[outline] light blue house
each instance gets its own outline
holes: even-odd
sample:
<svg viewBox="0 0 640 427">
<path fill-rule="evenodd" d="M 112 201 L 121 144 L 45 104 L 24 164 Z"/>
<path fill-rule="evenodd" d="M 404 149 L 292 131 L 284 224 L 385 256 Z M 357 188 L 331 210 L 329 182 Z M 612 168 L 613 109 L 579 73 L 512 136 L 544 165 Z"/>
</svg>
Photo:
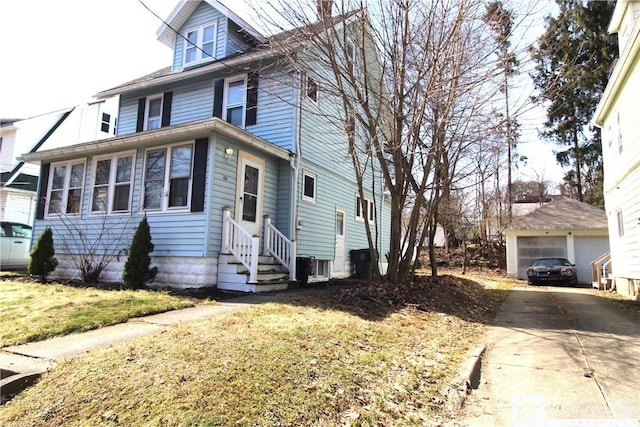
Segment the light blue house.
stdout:
<svg viewBox="0 0 640 427">
<path fill-rule="evenodd" d="M 311 280 L 350 276 L 349 250 L 367 248 L 364 215 L 371 221 L 379 254 L 388 252 L 389 208 L 379 183 L 361 202 L 347 149 L 347 135 L 317 112 L 340 110 L 313 76 L 323 70 L 305 70 L 280 56 L 267 39 L 216 0 L 182 0 L 157 32 L 158 39 L 174 50 L 172 66 L 97 94 L 98 98 L 120 97 L 116 137 L 27 154 L 21 160 L 40 164 L 39 203 L 34 233 L 37 237 L 45 227 L 52 227 L 59 266 L 52 277 L 78 278 L 77 255 L 82 253 L 113 258 L 101 276 L 104 281 L 120 281 L 127 247 L 140 220 L 147 215 L 155 248 L 152 254 L 153 265 L 158 267 L 157 283 L 177 287 L 216 286 L 221 289 L 255 292 L 286 288 L 289 280 L 296 279 L 296 257 L 312 257 L 314 270 Z M 332 22 L 348 25 L 345 19 L 334 17 Z"/>
</svg>

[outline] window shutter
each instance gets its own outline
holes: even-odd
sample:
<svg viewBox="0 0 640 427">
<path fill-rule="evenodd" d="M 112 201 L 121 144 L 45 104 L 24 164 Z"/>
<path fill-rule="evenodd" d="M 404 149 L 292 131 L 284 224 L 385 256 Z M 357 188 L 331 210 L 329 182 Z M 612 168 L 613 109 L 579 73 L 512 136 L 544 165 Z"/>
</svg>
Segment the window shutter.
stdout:
<svg viewBox="0 0 640 427">
<path fill-rule="evenodd" d="M 222 108 L 223 100 L 224 84 L 224 80 L 221 79 L 214 82 L 214 95 L 213 116 L 215 117 L 222 118 Z"/>
<path fill-rule="evenodd" d="M 46 197 L 47 193 L 49 176 L 50 168 L 50 163 L 44 163 L 41 165 L 40 176 L 40 186 L 38 195 L 38 199 L 36 215 L 36 219 L 44 219 L 46 204 Z"/>
<path fill-rule="evenodd" d="M 140 132 L 144 130 L 145 107 L 146 105 L 146 98 L 143 97 L 138 100 L 138 112 L 137 117 L 136 132 Z"/>
<path fill-rule="evenodd" d="M 258 73 L 252 73 L 248 76 L 247 89 L 247 103 L 246 110 L 245 125 L 255 125 L 257 121 L 257 113 L 258 91 Z"/>
<path fill-rule="evenodd" d="M 209 142 L 209 138 L 200 138 L 195 141 L 193 178 L 191 204 L 191 212 L 204 212 L 204 202 L 205 190 L 206 174 L 207 154 Z"/>
<path fill-rule="evenodd" d="M 171 111 L 172 103 L 172 92 L 165 92 L 163 96 L 162 116 L 161 127 L 170 126 Z"/>
</svg>

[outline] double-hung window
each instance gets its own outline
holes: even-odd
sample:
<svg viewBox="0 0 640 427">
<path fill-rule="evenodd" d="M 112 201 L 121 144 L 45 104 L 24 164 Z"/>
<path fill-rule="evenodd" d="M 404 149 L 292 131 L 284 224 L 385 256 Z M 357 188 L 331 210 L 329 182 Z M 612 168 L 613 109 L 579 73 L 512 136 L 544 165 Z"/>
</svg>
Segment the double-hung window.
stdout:
<svg viewBox="0 0 640 427">
<path fill-rule="evenodd" d="M 318 84 L 313 78 L 306 74 L 304 79 L 305 83 L 305 94 L 309 99 L 315 103 L 319 102 L 318 101 Z"/>
<path fill-rule="evenodd" d="M 246 102 L 246 89 L 247 85 L 245 76 L 239 78 L 229 79 L 225 80 L 225 98 L 223 114 L 223 119 L 236 126 L 243 128 L 244 126 Z"/>
<path fill-rule="evenodd" d="M 50 174 L 48 194 L 47 198 L 49 202 L 48 211 L 48 215 L 71 214 L 79 214 L 82 200 L 82 190 L 84 181 L 85 159 L 53 164 L 52 163 Z"/>
<path fill-rule="evenodd" d="M 157 95 L 152 97 L 148 97 L 146 101 L 145 116 L 145 124 L 144 129 L 147 130 L 157 129 L 161 127 L 162 121 L 163 99 L 163 95 Z"/>
<path fill-rule="evenodd" d="M 190 29 L 186 31 L 185 36 L 184 65 L 186 66 L 210 59 L 214 59 L 214 53 L 216 41 L 216 24 L 207 24 L 199 27 Z"/>
<path fill-rule="evenodd" d="M 192 181 L 192 170 L 193 144 L 189 143 L 160 148 L 151 149 L 146 152 L 143 195 L 143 209 L 148 210 L 155 210 L 162 211 L 188 208 L 191 193 Z"/>
<path fill-rule="evenodd" d="M 375 209 L 374 202 L 365 198 L 363 202 L 360 197 L 356 195 L 356 219 L 362 221 L 368 216 L 369 220 L 372 221 L 374 220 Z"/>
<path fill-rule="evenodd" d="M 91 211 L 93 213 L 123 213 L 130 212 L 133 177 L 134 153 L 130 152 L 110 157 L 97 158 L 94 163 L 93 192 Z"/>
</svg>

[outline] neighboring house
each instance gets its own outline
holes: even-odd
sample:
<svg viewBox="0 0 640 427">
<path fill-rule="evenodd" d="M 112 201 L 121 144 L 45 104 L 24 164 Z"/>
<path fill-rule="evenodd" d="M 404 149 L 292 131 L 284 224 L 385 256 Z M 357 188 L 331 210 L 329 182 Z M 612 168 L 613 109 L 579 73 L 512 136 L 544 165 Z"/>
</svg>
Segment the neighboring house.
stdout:
<svg viewBox="0 0 640 427">
<path fill-rule="evenodd" d="M 18 161 L 17 157 L 22 154 L 112 136 L 115 130 L 115 115 L 117 111 L 117 97 L 107 102 L 96 102 L 44 114 L 21 120 L 2 120 L 0 128 L 0 169 L 1 173 L 0 202 L 0 219 L 32 225 L 35 218 L 39 168 L 35 165 Z"/>
<path fill-rule="evenodd" d="M 620 294 L 638 297 L 640 293 L 640 122 L 638 118 L 640 114 L 640 26 L 640 1 L 617 1 L 608 31 L 618 34 L 619 56 L 594 116 L 594 124 L 601 128 L 604 168 L 604 196 L 610 236 L 612 275 L 615 288 Z"/>
<path fill-rule="evenodd" d="M 579 282 L 592 282 L 591 263 L 609 250 L 607 219 L 603 210 L 567 197 L 561 196 L 522 217 L 515 219 L 505 231 L 507 255 L 507 273 L 520 279 L 527 279 L 526 270 L 537 257 L 565 257 L 575 264 Z"/>
<path fill-rule="evenodd" d="M 120 104 L 116 137 L 28 154 L 22 160 L 41 163 L 40 201 L 34 234 L 38 235 L 45 227 L 52 227 L 59 265 L 55 277 L 79 277 L 70 255 L 87 251 L 87 240 L 99 246 L 98 251 L 117 253 L 128 247 L 138 222 L 146 215 L 155 247 L 151 259 L 158 268 L 157 283 L 177 287 L 216 286 L 221 289 L 256 292 L 283 288 L 294 278 L 297 257 L 313 259 L 312 279 L 350 276 L 349 250 L 368 248 L 364 217 L 368 217 L 381 233 L 374 237 L 381 255 L 389 250 L 389 203 L 379 191 L 367 193 L 361 202 L 348 152 L 347 135 L 314 111 L 335 113 L 337 107 L 314 77 L 320 71 L 287 65 L 262 35 L 216 0 L 181 1 L 156 33 L 159 40 L 173 49 L 172 66 L 98 94 L 99 99 L 119 96 Z M 103 280 L 120 281 L 125 258 L 118 256 L 103 273 Z M 352 16 L 335 17 L 330 21 L 350 26 Z"/>
</svg>

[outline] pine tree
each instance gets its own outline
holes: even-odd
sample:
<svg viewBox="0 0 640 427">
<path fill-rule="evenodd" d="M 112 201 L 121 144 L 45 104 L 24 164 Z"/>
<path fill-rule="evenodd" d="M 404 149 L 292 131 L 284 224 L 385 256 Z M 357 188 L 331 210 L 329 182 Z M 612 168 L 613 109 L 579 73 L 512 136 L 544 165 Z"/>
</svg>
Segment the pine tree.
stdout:
<svg viewBox="0 0 640 427">
<path fill-rule="evenodd" d="M 154 280 L 157 273 L 157 267 L 150 268 L 151 260 L 149 254 L 154 250 L 154 246 L 151 240 L 150 228 L 148 224 L 146 215 L 141 221 L 135 232 L 130 249 L 128 258 L 125 264 L 123 275 L 123 279 L 126 287 L 132 289 L 142 289 L 145 283 Z"/>
<path fill-rule="evenodd" d="M 48 277 L 51 272 L 54 271 L 58 264 L 58 260 L 54 257 L 55 251 L 53 241 L 53 234 L 51 228 L 46 228 L 39 237 L 30 255 L 31 259 L 28 268 L 29 274 L 38 276 L 41 283 L 46 283 Z"/>
</svg>

